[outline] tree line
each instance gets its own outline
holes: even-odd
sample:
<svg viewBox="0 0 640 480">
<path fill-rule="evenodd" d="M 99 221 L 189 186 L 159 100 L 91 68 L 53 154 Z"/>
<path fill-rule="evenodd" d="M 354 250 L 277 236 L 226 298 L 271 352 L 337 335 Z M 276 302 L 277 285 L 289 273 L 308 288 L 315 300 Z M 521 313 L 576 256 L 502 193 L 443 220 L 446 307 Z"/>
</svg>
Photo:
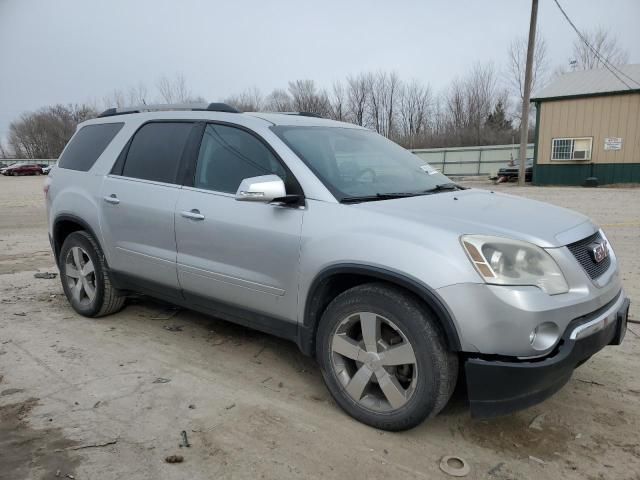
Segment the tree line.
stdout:
<svg viewBox="0 0 640 480">
<path fill-rule="evenodd" d="M 221 100 L 241 111 L 297 111 L 315 113 L 327 118 L 353 123 L 373 130 L 408 148 L 462 146 L 512 143 L 517 136 L 520 122 L 519 113 L 522 100 L 526 54 L 526 37 L 513 39 L 507 49 L 506 67 L 499 70 L 491 63 L 475 62 L 464 76 L 454 79 L 448 87 L 436 93 L 429 83 L 416 79 L 404 80 L 396 72 L 381 70 L 350 75 L 325 89 L 310 78 L 290 81 L 285 88 L 277 88 L 266 94 L 256 87 L 250 88 Z M 78 122 L 95 117 L 101 109 L 153 103 L 183 103 L 204 102 L 203 98 L 190 90 L 183 75 L 163 77 L 156 82 L 154 92 L 141 83 L 126 90 L 115 90 L 98 102 L 75 105 L 57 105 L 26 113 L 10 124 L 7 148 L 0 145 L 0 155 L 22 158 L 56 158 L 74 131 Z M 615 64 L 628 62 L 628 55 L 610 32 L 599 28 L 585 34 L 590 44 L 598 47 L 600 56 Z M 539 36 L 535 43 L 533 71 L 533 92 L 539 91 L 549 79 L 566 72 L 565 68 L 556 68 L 550 75 L 545 40 Z M 581 41 L 575 41 L 573 49 L 572 69 L 587 69 L 603 67 L 601 59 Z"/>
</svg>

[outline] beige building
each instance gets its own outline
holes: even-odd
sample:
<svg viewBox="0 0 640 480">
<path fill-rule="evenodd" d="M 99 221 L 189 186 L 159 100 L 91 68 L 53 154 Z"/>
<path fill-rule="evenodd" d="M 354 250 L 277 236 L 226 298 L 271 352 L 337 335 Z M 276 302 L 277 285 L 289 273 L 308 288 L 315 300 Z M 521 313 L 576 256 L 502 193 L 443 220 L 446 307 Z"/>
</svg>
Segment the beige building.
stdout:
<svg viewBox="0 0 640 480">
<path fill-rule="evenodd" d="M 533 182 L 540 185 L 550 184 L 583 185 L 588 177 L 596 177 L 599 184 L 624 183 L 640 183 L 640 65 L 627 65 L 619 67 L 618 78 L 607 69 L 572 72 L 563 75 L 553 82 L 534 98 L 537 114 Z"/>
</svg>

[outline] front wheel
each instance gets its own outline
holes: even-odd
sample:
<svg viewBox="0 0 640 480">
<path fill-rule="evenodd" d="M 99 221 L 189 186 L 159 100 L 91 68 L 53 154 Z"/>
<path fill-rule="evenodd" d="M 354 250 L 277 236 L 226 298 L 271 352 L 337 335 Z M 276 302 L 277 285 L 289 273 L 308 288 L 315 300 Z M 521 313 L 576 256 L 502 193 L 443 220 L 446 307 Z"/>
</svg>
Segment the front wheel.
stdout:
<svg viewBox="0 0 640 480">
<path fill-rule="evenodd" d="M 102 251 L 93 237 L 85 231 L 78 231 L 70 234 L 65 240 L 60 251 L 59 260 L 60 276 L 66 297 L 76 312 L 88 317 L 99 317 L 113 313 L 121 309 L 126 299 L 112 285 Z"/>
<path fill-rule="evenodd" d="M 455 354 L 447 350 L 444 339 L 431 314 L 415 297 L 399 288 L 381 283 L 372 283 L 355 287 L 337 296 L 324 312 L 318 332 L 316 352 L 327 387 L 336 401 L 345 411 L 358 420 L 373 427 L 393 431 L 404 430 L 414 427 L 429 417 L 435 416 L 446 404 L 454 390 L 457 377 L 458 360 Z"/>
</svg>

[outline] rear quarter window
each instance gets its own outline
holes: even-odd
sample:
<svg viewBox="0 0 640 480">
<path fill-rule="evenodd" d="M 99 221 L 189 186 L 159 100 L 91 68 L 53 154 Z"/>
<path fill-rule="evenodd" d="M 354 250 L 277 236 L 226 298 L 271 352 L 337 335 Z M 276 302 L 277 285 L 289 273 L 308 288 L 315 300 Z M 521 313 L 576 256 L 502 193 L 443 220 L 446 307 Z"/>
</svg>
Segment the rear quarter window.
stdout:
<svg viewBox="0 0 640 480">
<path fill-rule="evenodd" d="M 74 135 L 61 156 L 58 165 L 61 168 L 82 171 L 88 171 L 93 165 L 125 123 L 106 123 L 102 124 L 88 125 L 83 127 Z"/>
</svg>

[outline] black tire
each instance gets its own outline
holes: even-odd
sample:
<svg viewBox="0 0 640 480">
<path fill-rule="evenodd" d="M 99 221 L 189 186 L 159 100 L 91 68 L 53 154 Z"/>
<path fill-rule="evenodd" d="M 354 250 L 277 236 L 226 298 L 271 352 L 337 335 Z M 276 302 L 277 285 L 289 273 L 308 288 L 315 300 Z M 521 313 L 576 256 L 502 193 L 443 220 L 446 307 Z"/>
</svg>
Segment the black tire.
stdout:
<svg viewBox="0 0 640 480">
<path fill-rule="evenodd" d="M 73 309 L 80 314 L 87 317 L 102 317 L 117 312 L 124 306 L 125 296 L 121 295 L 112 285 L 102 251 L 95 239 L 88 233 L 84 231 L 77 231 L 70 234 L 65 240 L 60 251 L 59 260 L 60 277 L 65 294 Z M 67 261 L 74 247 L 79 247 L 92 263 L 94 273 L 91 277 L 95 293 L 91 300 L 87 294 L 81 301 L 74 297 L 72 291 L 74 280 L 69 270 L 73 267 Z"/>
<path fill-rule="evenodd" d="M 335 401 L 352 417 L 370 426 L 384 430 L 397 431 L 413 428 L 442 410 L 451 396 L 456 385 L 458 370 L 458 356 L 447 349 L 445 339 L 432 314 L 421 302 L 408 292 L 394 286 L 382 283 L 369 283 L 352 288 L 337 296 L 328 306 L 321 318 L 316 340 L 316 355 L 326 384 Z M 405 337 L 402 343 L 409 342 L 413 350 L 415 361 L 412 392 L 403 406 L 385 411 L 376 411 L 366 407 L 347 393 L 345 385 L 338 376 L 345 371 L 337 372 L 334 364 L 335 354 L 332 350 L 333 339 L 337 329 L 349 318 L 357 317 L 357 312 L 370 312 L 376 315 L 377 322 L 382 317 L 394 324 Z M 370 385 L 366 388 L 378 388 L 382 393 L 382 387 Z M 364 365 L 353 362 L 354 368 Z"/>
</svg>

